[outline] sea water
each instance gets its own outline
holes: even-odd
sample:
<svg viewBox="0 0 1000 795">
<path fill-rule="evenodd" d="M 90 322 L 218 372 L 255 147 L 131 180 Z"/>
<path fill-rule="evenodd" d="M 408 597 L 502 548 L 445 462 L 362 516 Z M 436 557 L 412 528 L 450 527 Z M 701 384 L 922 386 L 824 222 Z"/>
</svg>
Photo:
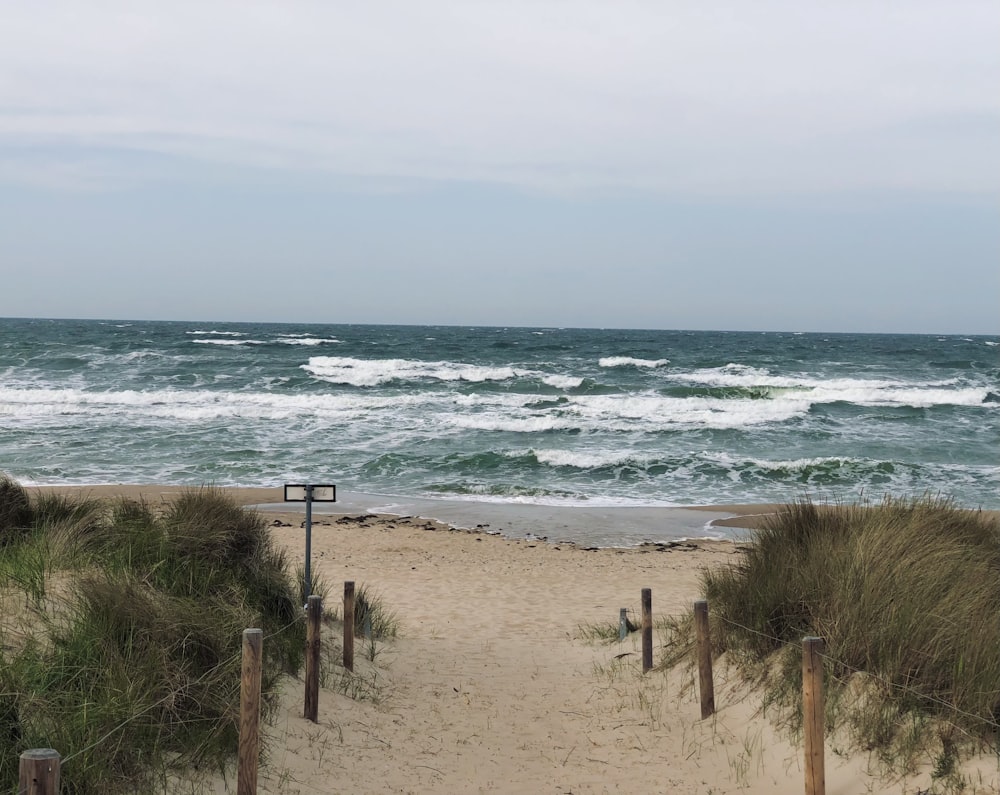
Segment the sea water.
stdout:
<svg viewBox="0 0 1000 795">
<path fill-rule="evenodd" d="M 557 506 L 636 507 L 801 500 L 840 501 L 928 495 L 950 498 L 963 507 L 1000 509 L 1000 352 L 997 337 L 422 326 L 277 324 L 0 319 L 0 470 L 27 484 L 153 483 L 276 486 L 288 482 L 334 483 L 346 491 L 406 497 Z"/>
</svg>

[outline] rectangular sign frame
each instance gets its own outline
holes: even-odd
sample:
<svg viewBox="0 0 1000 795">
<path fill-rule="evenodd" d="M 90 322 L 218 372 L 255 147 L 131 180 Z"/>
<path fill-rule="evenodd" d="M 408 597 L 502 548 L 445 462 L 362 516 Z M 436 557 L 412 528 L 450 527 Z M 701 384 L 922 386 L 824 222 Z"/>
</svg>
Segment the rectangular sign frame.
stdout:
<svg viewBox="0 0 1000 795">
<path fill-rule="evenodd" d="M 284 484 L 284 502 L 305 502 L 309 500 L 313 502 L 336 502 L 336 486 L 332 484 L 316 485 L 311 485 L 311 495 L 307 499 L 307 484 Z"/>
</svg>

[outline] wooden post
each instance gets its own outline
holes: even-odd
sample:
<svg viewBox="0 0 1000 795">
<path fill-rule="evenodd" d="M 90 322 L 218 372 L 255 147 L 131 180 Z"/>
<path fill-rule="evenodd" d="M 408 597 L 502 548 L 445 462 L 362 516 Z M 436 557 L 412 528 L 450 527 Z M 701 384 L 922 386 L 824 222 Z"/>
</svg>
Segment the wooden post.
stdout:
<svg viewBox="0 0 1000 795">
<path fill-rule="evenodd" d="M 241 676 L 241 694 L 239 738 L 237 795 L 256 795 L 259 752 L 259 727 L 262 657 L 262 629 L 244 629 L 243 638 Z"/>
<path fill-rule="evenodd" d="M 701 718 L 705 719 L 711 716 L 715 712 L 710 630 L 709 625 L 708 602 L 703 600 L 699 600 L 694 603 L 694 615 L 696 628 L 701 710 Z"/>
<path fill-rule="evenodd" d="M 305 673 L 304 718 L 315 723 L 318 721 L 319 677 L 321 638 L 322 599 L 317 595 L 309 595 L 307 603 L 307 627 Z"/>
<path fill-rule="evenodd" d="M 805 741 L 805 795 L 825 795 L 824 742 L 824 706 L 822 653 L 825 645 L 822 638 L 808 636 L 803 639 L 803 725 Z"/>
<path fill-rule="evenodd" d="M 354 665 L 354 622 L 355 600 L 355 584 L 352 580 L 344 583 L 344 630 L 343 653 L 343 665 L 348 670 L 353 671 Z"/>
<path fill-rule="evenodd" d="M 620 608 L 619 625 L 619 642 L 624 641 L 628 633 L 628 627 L 627 608 Z"/>
<path fill-rule="evenodd" d="M 642 633 L 642 646 L 643 674 L 653 668 L 652 628 L 651 589 L 645 588 L 641 590 L 642 613 L 641 621 Z"/>
<path fill-rule="evenodd" d="M 53 749 L 30 749 L 21 753 L 19 760 L 19 776 L 18 795 L 58 795 L 60 786 L 60 755 Z"/>
</svg>

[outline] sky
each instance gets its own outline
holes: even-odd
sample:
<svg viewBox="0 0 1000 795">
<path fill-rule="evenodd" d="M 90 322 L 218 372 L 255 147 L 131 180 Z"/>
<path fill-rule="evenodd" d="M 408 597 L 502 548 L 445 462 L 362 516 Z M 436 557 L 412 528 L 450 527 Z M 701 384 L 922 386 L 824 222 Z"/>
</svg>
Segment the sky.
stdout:
<svg viewBox="0 0 1000 795">
<path fill-rule="evenodd" d="M 993 0 L 747 0 L 409 2 L 102 2 L 0 1 L 0 316 L 247 321 L 1000 334 L 1000 5 Z"/>
</svg>

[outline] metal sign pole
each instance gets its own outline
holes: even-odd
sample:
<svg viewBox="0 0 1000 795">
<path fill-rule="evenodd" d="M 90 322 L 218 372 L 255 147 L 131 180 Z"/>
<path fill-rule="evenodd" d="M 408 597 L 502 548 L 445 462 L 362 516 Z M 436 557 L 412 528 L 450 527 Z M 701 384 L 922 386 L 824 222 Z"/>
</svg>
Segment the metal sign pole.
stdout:
<svg viewBox="0 0 1000 795">
<path fill-rule="evenodd" d="M 305 488 L 305 560 L 305 591 L 304 598 L 307 599 L 312 594 L 311 585 L 311 540 L 312 518 L 312 499 L 313 485 L 306 485 Z"/>
<path fill-rule="evenodd" d="M 312 591 L 311 568 L 312 503 L 316 501 L 321 502 L 336 502 L 336 486 L 332 484 L 317 485 L 305 484 L 284 484 L 284 502 L 305 502 L 305 530 L 306 534 L 305 545 L 304 599 L 308 599 Z"/>
</svg>

